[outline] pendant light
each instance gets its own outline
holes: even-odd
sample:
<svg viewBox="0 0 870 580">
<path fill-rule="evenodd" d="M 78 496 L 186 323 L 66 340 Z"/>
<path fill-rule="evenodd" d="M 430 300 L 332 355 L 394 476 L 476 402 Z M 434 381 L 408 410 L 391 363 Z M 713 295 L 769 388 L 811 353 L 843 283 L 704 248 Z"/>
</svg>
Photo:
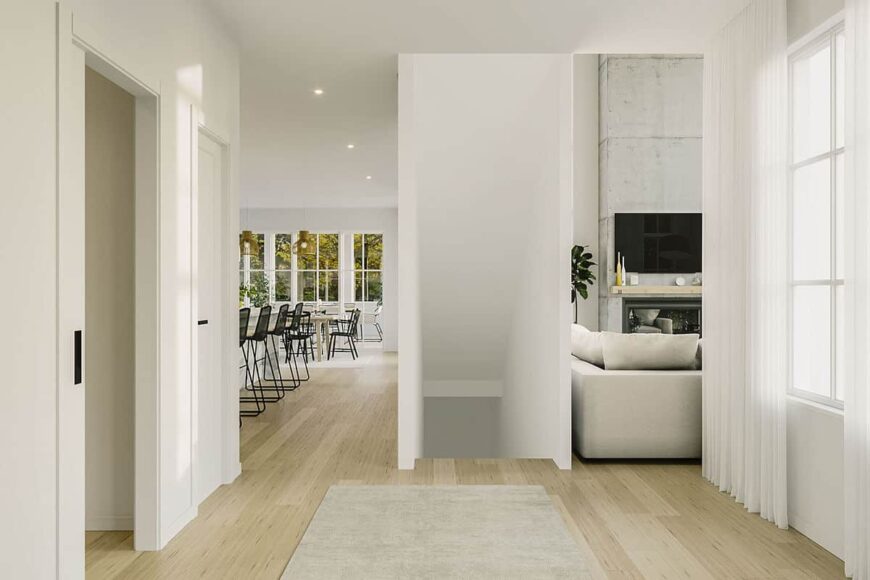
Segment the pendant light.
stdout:
<svg viewBox="0 0 870 580">
<path fill-rule="evenodd" d="M 240 237 L 240 251 L 242 256 L 255 256 L 259 254 L 259 244 L 256 235 L 250 230 L 243 230 Z"/>
<path fill-rule="evenodd" d="M 300 230 L 297 239 L 293 246 L 293 254 L 310 255 L 314 255 L 316 252 L 316 247 L 315 238 L 308 230 Z"/>
<path fill-rule="evenodd" d="M 243 257 L 253 257 L 259 255 L 259 244 L 256 236 L 250 229 L 243 229 L 241 233 L 239 242 L 240 246 L 240 255 Z M 249 228 L 249 215 L 250 207 L 247 192 L 245 193 L 245 217 L 244 222 Z"/>
</svg>

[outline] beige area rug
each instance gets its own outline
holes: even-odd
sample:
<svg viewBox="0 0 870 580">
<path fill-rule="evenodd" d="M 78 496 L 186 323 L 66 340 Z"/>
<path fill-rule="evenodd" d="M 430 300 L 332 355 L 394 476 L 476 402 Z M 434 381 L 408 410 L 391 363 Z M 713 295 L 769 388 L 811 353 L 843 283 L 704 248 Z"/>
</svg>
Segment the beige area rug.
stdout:
<svg viewBox="0 0 870 580">
<path fill-rule="evenodd" d="M 578 548 L 542 486 L 333 486 L 328 491 L 283 574 L 282 579 L 446 579 L 450 578 L 487 579 L 587 579 L 591 577 Z"/>
</svg>

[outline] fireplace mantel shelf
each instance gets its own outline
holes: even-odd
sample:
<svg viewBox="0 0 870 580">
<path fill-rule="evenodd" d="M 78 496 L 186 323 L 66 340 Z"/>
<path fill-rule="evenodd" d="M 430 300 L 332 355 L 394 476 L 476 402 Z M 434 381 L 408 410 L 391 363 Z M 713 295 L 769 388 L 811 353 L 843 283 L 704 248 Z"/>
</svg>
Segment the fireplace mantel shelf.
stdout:
<svg viewBox="0 0 870 580">
<path fill-rule="evenodd" d="M 610 290 L 612 295 L 702 295 L 703 291 L 703 286 L 612 286 Z"/>
</svg>

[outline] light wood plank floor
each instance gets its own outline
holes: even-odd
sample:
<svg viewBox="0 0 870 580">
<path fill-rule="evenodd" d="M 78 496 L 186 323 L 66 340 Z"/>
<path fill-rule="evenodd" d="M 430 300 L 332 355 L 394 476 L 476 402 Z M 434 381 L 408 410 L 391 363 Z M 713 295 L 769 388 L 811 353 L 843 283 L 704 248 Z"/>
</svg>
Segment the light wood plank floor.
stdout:
<svg viewBox="0 0 870 580">
<path fill-rule="evenodd" d="M 256 419 L 247 419 L 241 432 L 243 473 L 235 483 L 219 488 L 200 508 L 200 515 L 161 552 L 133 553 L 130 532 L 88 532 L 86 565 L 88 578 L 279 578 L 328 487 L 334 484 L 541 484 L 548 490 L 593 570 L 602 578 L 774 579 L 842 578 L 842 562 L 797 532 L 781 530 L 753 515 L 703 481 L 698 464 L 618 463 L 584 463 L 575 459 L 572 471 L 560 471 L 548 460 L 420 460 L 413 472 L 399 472 L 396 466 L 396 356 L 368 351 L 358 368 L 324 368 L 316 370 L 313 380 Z"/>
</svg>

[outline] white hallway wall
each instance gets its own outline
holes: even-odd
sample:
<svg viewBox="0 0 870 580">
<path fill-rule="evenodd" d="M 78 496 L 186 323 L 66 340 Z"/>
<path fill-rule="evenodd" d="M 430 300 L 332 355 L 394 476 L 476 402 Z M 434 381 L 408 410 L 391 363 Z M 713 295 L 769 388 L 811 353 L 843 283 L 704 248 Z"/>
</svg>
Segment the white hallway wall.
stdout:
<svg viewBox="0 0 870 580">
<path fill-rule="evenodd" d="M 487 429 L 492 433 L 490 455 L 510 457 L 550 457 L 562 467 L 570 467 L 570 380 L 567 356 L 570 311 L 568 258 L 572 239 L 572 58 L 568 55 L 405 55 L 400 57 L 400 154 L 399 228 L 413 238 L 410 251 L 403 243 L 399 253 L 413 251 L 419 266 L 419 291 L 409 287 L 416 281 L 401 277 L 399 291 L 413 298 L 400 307 L 400 317 L 419 309 L 420 323 L 406 331 L 420 336 L 422 352 L 419 380 L 400 378 L 400 396 L 425 389 L 426 400 L 445 397 L 461 407 L 463 397 L 493 399 L 498 410 Z M 427 441 L 434 432 L 472 428 L 448 422 L 423 425 Z M 475 442 L 454 441 L 453 456 L 463 456 L 463 447 L 479 448 Z M 400 370 L 408 355 L 400 349 Z"/>
<path fill-rule="evenodd" d="M 382 232 L 384 236 L 383 270 L 384 308 L 380 322 L 384 332 L 384 350 L 395 352 L 398 348 L 398 225 L 398 210 L 394 208 L 313 208 L 300 209 L 292 208 L 277 208 L 275 209 L 241 209 L 241 222 L 245 228 L 261 233 L 289 233 L 304 229 L 313 231 L 336 232 Z"/>
<path fill-rule="evenodd" d="M 788 515 L 790 525 L 837 556 L 843 559 L 845 522 L 844 501 L 844 429 L 842 412 L 790 397 L 787 404 L 788 488 Z M 797 41 L 843 9 L 845 0 L 788 0 L 788 34 L 790 43 Z"/>
<path fill-rule="evenodd" d="M 0 364 L 4 370 L 0 388 L 3 398 L 4 420 L 0 422 L 0 488 L 0 569 L 7 578 L 55 578 L 56 394 L 57 363 L 51 349 L 33 348 L 56 344 L 56 260 L 55 141 L 55 2 L 51 0 L 15 0 L 3 4 L 0 26 L 0 68 L 3 72 L 4 90 L 0 90 L 0 172 L 3 181 L 0 196 L 0 227 L 9 240 L 27 240 L 27 264 L 41 264 L 40 273 L 24 272 L 20 245 L 12 243 L 0 244 L 0 267 L 3 274 L 0 297 L 5 307 L 4 322 L 16 331 L 0 333 Z"/>
<path fill-rule="evenodd" d="M 0 124 L 4 135 L 16 135 L 0 143 L 0 157 L 5 193 L 0 196 L 0 225 L 12 239 L 28 239 L 28 263 L 40 265 L 41 275 L 15 275 L 15 284 L 2 284 L 3 303 L 11 306 L 5 320 L 17 330 L 0 338 L 4 372 L 3 389 L 7 419 L 1 423 L 4 492 L 0 501 L 0 566 L 6 576 L 20 578 L 51 578 L 56 576 L 56 452 L 56 360 L 52 350 L 29 348 L 34 344 L 53 344 L 56 339 L 56 229 L 55 4 L 54 0 L 13 0 L 4 3 L 0 29 L 0 67 L 4 72 L 4 82 L 17 89 L 0 91 Z M 209 127 L 230 140 L 231 166 L 238 168 L 238 59 L 236 46 L 200 2 L 138 2 L 131 0 L 73 0 L 66 2 L 75 15 L 75 32 L 117 65 L 161 92 L 161 316 L 160 373 L 162 410 L 161 437 L 161 519 L 165 540 L 193 513 L 190 446 L 192 427 L 190 420 L 191 332 L 191 178 L 190 105 L 200 106 Z M 5 273 L 21 272 L 20 247 L 7 243 L 0 251 L 0 263 Z M 232 203 L 237 204 L 237 171 L 230 184 Z M 238 449 L 238 432 L 227 433 Z"/>
<path fill-rule="evenodd" d="M 160 391 L 161 435 L 160 512 L 161 541 L 165 544 L 196 512 L 192 479 L 191 443 L 194 433 L 191 417 L 191 362 L 197 359 L 191 351 L 194 314 L 191 309 L 192 274 L 191 201 L 192 161 L 191 106 L 202 110 L 205 125 L 230 143 L 230 205 L 238 204 L 239 130 L 239 59 L 237 46 L 202 1 L 141 3 L 134 0 L 71 0 L 70 5 L 74 15 L 74 32 L 129 73 L 160 91 L 161 180 L 160 217 Z M 233 438 L 225 448 L 238 448 L 238 431 L 232 430 L 222 435 Z M 225 251 L 231 252 L 236 242 L 226 239 Z M 221 461 L 221 458 L 203 458 L 202 461 Z"/>
</svg>

